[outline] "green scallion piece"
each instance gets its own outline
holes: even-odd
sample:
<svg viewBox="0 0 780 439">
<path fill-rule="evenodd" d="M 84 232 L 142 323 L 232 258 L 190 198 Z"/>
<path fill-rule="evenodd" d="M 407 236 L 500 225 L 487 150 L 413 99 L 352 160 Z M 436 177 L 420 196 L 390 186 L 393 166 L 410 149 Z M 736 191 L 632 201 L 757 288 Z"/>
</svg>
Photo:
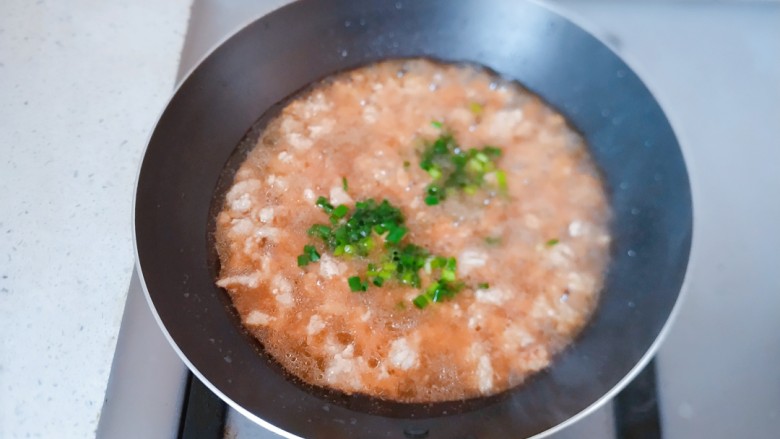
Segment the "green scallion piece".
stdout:
<svg viewBox="0 0 780 439">
<path fill-rule="evenodd" d="M 317 251 L 315 247 L 311 245 L 305 245 L 304 248 L 304 253 L 312 263 L 320 260 L 320 255 Z"/>
<path fill-rule="evenodd" d="M 455 271 L 457 267 L 457 259 L 453 257 L 451 257 L 446 259 L 446 263 L 444 267 L 444 268 L 448 270 Z"/>
<path fill-rule="evenodd" d="M 317 251 L 315 247 L 311 245 L 305 245 L 303 249 L 303 254 L 299 255 L 297 259 L 298 266 L 302 267 L 307 265 L 311 262 L 315 262 L 320 260 L 320 255 Z"/>
<path fill-rule="evenodd" d="M 482 150 L 482 152 L 492 158 L 497 158 L 501 157 L 502 153 L 502 151 L 500 148 L 492 146 L 485 146 Z"/>
<path fill-rule="evenodd" d="M 484 238 L 485 243 L 489 246 L 495 246 L 501 244 L 502 240 L 500 236 L 489 236 Z"/>
<path fill-rule="evenodd" d="M 488 289 L 490 287 L 488 283 L 482 283 L 478 284 L 478 289 Z"/>
<path fill-rule="evenodd" d="M 437 281 L 431 284 L 426 290 L 425 294 L 427 298 L 434 302 L 439 301 L 439 296 L 442 290 L 442 284 Z"/>
<path fill-rule="evenodd" d="M 439 269 L 445 266 L 447 262 L 447 258 L 439 256 L 432 258 L 431 265 L 432 269 Z"/>
<path fill-rule="evenodd" d="M 441 122 L 435 120 L 431 122 L 431 124 L 434 128 L 441 129 L 442 129 L 443 125 Z"/>
<path fill-rule="evenodd" d="M 399 243 L 403 238 L 406 234 L 408 230 L 404 227 L 397 227 L 389 231 L 385 239 L 388 242 L 395 244 Z"/>
<path fill-rule="evenodd" d="M 348 182 L 346 178 L 347 177 L 342 177 L 342 187 L 345 192 L 348 191 Z"/>
<path fill-rule="evenodd" d="M 360 276 L 354 276 L 349 278 L 348 279 L 348 284 L 352 292 L 363 292 L 367 291 L 367 284 L 361 280 Z"/>
<path fill-rule="evenodd" d="M 426 170 L 428 173 L 433 180 L 437 180 L 437 179 L 441 178 L 442 174 L 441 170 L 435 165 Z"/>
<path fill-rule="evenodd" d="M 329 214 L 333 211 L 334 207 L 329 201 L 328 199 L 323 196 L 320 196 L 316 201 L 315 205 L 321 208 L 325 211 L 325 212 Z"/>
<path fill-rule="evenodd" d="M 413 304 L 419 309 L 423 309 L 429 305 L 427 304 L 431 303 L 431 301 L 426 295 L 419 295 L 414 299 L 412 300 Z"/>
<path fill-rule="evenodd" d="M 339 205 L 339 206 L 332 210 L 331 215 L 333 217 L 339 219 L 343 218 L 349 212 L 349 208 L 347 206 L 343 205 Z"/>
<path fill-rule="evenodd" d="M 493 146 L 486 146 L 481 149 L 472 148 L 466 149 L 460 146 L 450 133 L 445 132 L 432 142 L 427 144 L 420 157 L 420 167 L 428 173 L 433 182 L 426 189 L 427 196 L 438 195 L 438 201 L 434 198 L 428 198 L 428 205 L 434 205 L 445 200 L 448 196 L 455 192 L 461 192 L 467 195 L 474 195 L 483 187 L 486 181 L 485 176 L 493 171 L 497 173 L 496 184 L 502 193 L 506 191 L 506 175 L 498 169 L 497 162 L 501 155 L 501 150 Z"/>
<path fill-rule="evenodd" d="M 496 172 L 495 170 L 496 179 L 498 187 L 501 192 L 506 193 L 508 189 L 506 174 L 505 172 L 501 170 L 497 170 Z"/>
<path fill-rule="evenodd" d="M 358 245 L 359 253 L 360 253 L 364 255 L 368 254 L 374 248 L 375 244 L 374 239 L 369 236 L 358 242 L 357 247 Z"/>
<path fill-rule="evenodd" d="M 310 236 L 315 236 L 325 240 L 331 235 L 331 228 L 325 225 L 319 224 L 314 224 L 308 229 L 307 234 Z"/>
<path fill-rule="evenodd" d="M 558 244 L 559 242 L 560 241 L 556 238 L 554 238 L 549 240 L 544 244 L 548 247 L 552 247 Z"/>
</svg>

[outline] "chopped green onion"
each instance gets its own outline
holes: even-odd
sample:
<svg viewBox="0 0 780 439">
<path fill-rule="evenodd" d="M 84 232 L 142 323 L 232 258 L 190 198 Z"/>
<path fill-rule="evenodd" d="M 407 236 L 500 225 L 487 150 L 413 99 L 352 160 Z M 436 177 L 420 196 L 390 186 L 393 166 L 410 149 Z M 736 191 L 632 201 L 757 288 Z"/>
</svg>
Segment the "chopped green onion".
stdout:
<svg viewBox="0 0 780 439">
<path fill-rule="evenodd" d="M 345 192 L 348 191 L 348 182 L 346 178 L 347 177 L 342 177 L 342 187 Z"/>
<path fill-rule="evenodd" d="M 446 262 L 444 268 L 448 270 L 455 271 L 457 267 L 457 262 L 456 258 L 452 257 L 446 259 Z"/>
<path fill-rule="evenodd" d="M 358 276 L 355 276 L 348 278 L 348 284 L 352 292 L 363 292 L 367 291 L 368 285 Z"/>
<path fill-rule="evenodd" d="M 328 200 L 328 199 L 323 196 L 320 196 L 316 201 L 316 205 L 321 208 L 327 213 L 330 214 L 334 208 L 334 207 Z"/>
<path fill-rule="evenodd" d="M 456 258 L 431 255 L 426 249 L 410 243 L 401 244 L 409 232 L 401 211 L 386 200 L 380 203 L 372 198 L 356 202 L 354 210 L 342 204 L 335 208 L 326 197 L 319 197 L 316 204 L 328 213 L 333 226 L 314 224 L 306 231 L 308 235 L 319 239 L 334 256 L 349 258 L 359 257 L 370 258 L 365 272 L 347 279 L 351 291 L 358 292 L 367 291 L 370 284 L 380 287 L 391 281 L 421 289 L 424 281 L 435 279 L 425 290 L 424 298 L 418 300 L 418 305 L 450 299 L 464 286 L 457 278 L 457 262 Z M 320 260 L 321 256 L 314 245 L 307 244 L 296 260 L 301 267 Z M 438 199 L 447 189 L 432 185 L 428 190 L 429 196 Z M 385 244 L 378 249 L 377 244 L 383 236 Z M 427 275 L 423 280 L 419 272 L 424 269 Z"/>
<path fill-rule="evenodd" d="M 549 240 L 544 244 L 548 247 L 552 247 L 558 244 L 559 242 L 559 240 L 555 238 Z"/>
<path fill-rule="evenodd" d="M 497 158 L 501 157 L 503 151 L 499 148 L 491 146 L 485 146 L 482 150 L 482 152 L 491 158 Z"/>
<path fill-rule="evenodd" d="M 427 170 L 428 173 L 433 180 L 437 180 L 437 179 L 441 178 L 442 174 L 441 170 L 439 168 L 434 165 Z"/>
<path fill-rule="evenodd" d="M 469 106 L 470 111 L 476 116 L 479 116 L 482 112 L 484 107 L 480 104 L 475 102 L 471 102 Z"/>
<path fill-rule="evenodd" d="M 319 224 L 314 224 L 308 229 L 307 234 L 310 236 L 315 236 L 325 240 L 329 238 L 331 234 L 331 228 L 325 225 Z"/>
<path fill-rule="evenodd" d="M 482 283 L 478 284 L 478 289 L 488 289 L 490 287 L 488 283 Z"/>
<path fill-rule="evenodd" d="M 337 219 L 341 219 L 342 218 L 349 212 L 349 208 L 344 205 L 340 205 L 331 211 L 331 216 Z"/>
<path fill-rule="evenodd" d="M 433 181 L 426 189 L 427 196 L 426 204 L 435 205 L 446 199 L 448 195 L 456 191 L 461 191 L 467 195 L 474 195 L 483 187 L 486 181 L 485 176 L 492 172 L 496 172 L 496 184 L 502 192 L 506 192 L 506 176 L 502 171 L 498 170 L 496 162 L 501 157 L 501 150 L 493 146 L 486 146 L 481 149 L 464 149 L 458 144 L 450 133 L 442 133 L 436 140 L 427 144 L 420 158 L 420 167 L 427 172 Z"/>
<path fill-rule="evenodd" d="M 499 189 L 504 193 L 506 193 L 508 189 L 507 181 L 505 172 L 501 170 L 499 170 L 495 172 L 497 184 Z"/>
<path fill-rule="evenodd" d="M 311 245 L 305 245 L 304 248 L 304 254 L 308 255 L 310 261 L 315 262 L 320 260 L 320 254 L 317 252 L 315 247 Z"/>
<path fill-rule="evenodd" d="M 419 295 L 412 301 L 415 306 L 420 309 L 423 309 L 429 305 L 427 304 L 431 303 L 431 301 L 426 295 Z"/>
<path fill-rule="evenodd" d="M 441 199 L 437 196 L 430 195 L 425 197 L 424 201 L 426 205 L 431 206 L 438 205 Z"/>
<path fill-rule="evenodd" d="M 369 236 L 359 241 L 357 245 L 360 253 L 364 255 L 368 254 L 374 247 L 375 245 L 374 239 Z"/>
<path fill-rule="evenodd" d="M 303 250 L 303 254 L 298 256 L 297 261 L 299 266 L 306 266 L 311 262 L 315 262 L 320 260 L 320 255 L 317 251 L 315 247 L 311 245 L 305 245 Z"/>
<path fill-rule="evenodd" d="M 409 168 L 411 165 L 409 161 L 408 160 L 403 162 L 403 167 L 405 168 Z"/>
<path fill-rule="evenodd" d="M 462 282 L 452 281 L 448 281 L 442 278 L 432 283 L 428 286 L 423 294 L 417 296 L 413 301 L 416 306 L 421 309 L 425 307 L 430 303 L 435 302 L 441 302 L 445 300 L 450 299 L 463 288 L 464 284 Z"/>
<path fill-rule="evenodd" d="M 396 244 L 401 241 L 401 240 L 406 234 L 408 230 L 404 227 L 398 227 L 391 230 L 386 237 L 386 241 L 391 243 Z"/>
<path fill-rule="evenodd" d="M 489 236 L 484 238 L 485 243 L 489 246 L 495 246 L 501 244 L 502 240 L 500 236 Z"/>
<path fill-rule="evenodd" d="M 475 158 L 466 161 L 466 168 L 468 171 L 472 171 L 474 173 L 479 173 L 483 171 L 484 171 L 484 167 L 482 162 L 481 164 L 480 161 Z"/>
<path fill-rule="evenodd" d="M 431 124 L 434 128 L 441 129 L 443 126 L 442 122 L 436 121 L 435 120 L 431 122 Z"/>
</svg>

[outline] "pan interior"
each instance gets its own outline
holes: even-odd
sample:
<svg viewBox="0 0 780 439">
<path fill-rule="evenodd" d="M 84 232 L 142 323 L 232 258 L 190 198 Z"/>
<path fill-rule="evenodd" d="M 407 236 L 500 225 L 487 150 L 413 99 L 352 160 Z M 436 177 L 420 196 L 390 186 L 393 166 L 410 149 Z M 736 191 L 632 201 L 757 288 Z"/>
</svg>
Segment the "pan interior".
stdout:
<svg viewBox="0 0 780 439">
<path fill-rule="evenodd" d="M 247 338 L 247 343 L 254 344 L 259 356 L 281 374 L 304 391 L 317 395 L 326 400 L 352 409 L 391 417 L 428 416 L 438 416 L 465 412 L 487 405 L 493 404 L 507 395 L 510 390 L 488 396 L 433 403 L 414 403 L 385 400 L 361 393 L 348 394 L 336 389 L 308 384 L 289 372 L 270 355 L 266 352 L 262 344 L 244 328 L 242 329 Z M 325 78 L 321 78 L 295 92 L 270 108 L 252 125 L 229 157 L 217 182 L 210 209 L 207 233 L 207 243 L 209 247 L 208 260 L 210 270 L 216 280 L 220 271 L 220 261 L 215 240 L 216 217 L 223 208 L 225 196 L 233 183 L 236 172 L 251 151 L 257 146 L 258 140 L 267 126 L 290 102 L 308 94 L 334 73 Z M 230 309 L 230 314 L 238 327 L 242 327 L 241 319 L 226 292 L 225 306 Z M 483 66 L 474 65 L 473 63 L 459 62 L 457 66 L 474 68 L 478 71 L 484 71 L 497 79 L 506 80 Z M 408 61 L 417 60 L 422 58 L 401 58 L 396 61 Z M 445 64 L 442 60 L 428 59 L 438 64 Z M 358 66 L 346 71 L 356 70 L 366 66 Z"/>
</svg>

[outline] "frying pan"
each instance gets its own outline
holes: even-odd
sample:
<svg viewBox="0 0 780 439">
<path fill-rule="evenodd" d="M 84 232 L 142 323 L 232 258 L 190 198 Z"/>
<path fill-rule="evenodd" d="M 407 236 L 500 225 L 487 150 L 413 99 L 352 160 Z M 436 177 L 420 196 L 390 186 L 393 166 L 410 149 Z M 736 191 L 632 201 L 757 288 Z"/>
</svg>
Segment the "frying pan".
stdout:
<svg viewBox="0 0 780 439">
<path fill-rule="evenodd" d="M 674 308 L 685 275 L 692 235 L 692 208 L 688 177 L 678 142 L 658 103 L 632 70 L 601 42 L 544 6 L 512 0 L 355 0 L 303 0 L 279 9 L 247 26 L 207 56 L 180 86 L 160 118 L 147 147 L 136 188 L 135 235 L 138 266 L 150 304 L 164 332 L 185 363 L 214 392 L 250 419 L 286 437 L 486 438 L 531 436 L 556 430 L 581 417 L 615 394 L 649 359 Z M 597 311 L 578 338 L 545 369 L 521 385 L 493 397 L 432 404 L 404 404 L 310 387 L 285 373 L 243 329 L 226 293 L 213 284 L 218 268 L 212 244 L 213 206 L 238 162 L 236 148 L 263 115 L 273 114 L 289 95 L 330 74 L 387 58 L 427 57 L 452 62 L 465 61 L 480 64 L 529 88 L 566 116 L 588 142 L 592 156 L 602 172 L 613 212 L 611 259 Z"/>
</svg>

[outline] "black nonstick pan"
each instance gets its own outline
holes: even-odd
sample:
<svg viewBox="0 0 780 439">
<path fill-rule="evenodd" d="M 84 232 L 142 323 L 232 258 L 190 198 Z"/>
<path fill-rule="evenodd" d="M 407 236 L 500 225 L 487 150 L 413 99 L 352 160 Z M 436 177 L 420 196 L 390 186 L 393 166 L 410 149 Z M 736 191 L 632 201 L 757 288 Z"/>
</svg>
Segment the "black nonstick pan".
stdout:
<svg viewBox="0 0 780 439">
<path fill-rule="evenodd" d="M 169 103 L 151 137 L 138 178 L 134 222 L 139 269 L 151 305 L 165 334 L 192 371 L 224 400 L 255 421 L 285 436 L 340 438 L 519 438 L 550 432 L 583 416 L 621 389 L 650 358 L 675 307 L 684 278 L 692 236 L 692 203 L 685 163 L 674 134 L 661 108 L 634 72 L 601 42 L 570 22 L 542 6 L 515 0 L 331 0 L 302 0 L 253 22 L 217 48 L 188 76 Z M 253 126 L 297 91 L 330 74 L 387 58 L 427 57 L 443 61 L 476 63 L 519 82 L 564 114 L 588 142 L 594 160 L 602 171 L 613 211 L 611 260 L 597 311 L 579 337 L 544 370 L 520 386 L 493 397 L 434 404 L 397 403 L 309 387 L 286 374 L 243 329 L 226 293 L 213 284 L 218 268 L 210 235 L 214 201 L 223 189 L 219 182 L 237 165 L 235 149 Z"/>
</svg>

